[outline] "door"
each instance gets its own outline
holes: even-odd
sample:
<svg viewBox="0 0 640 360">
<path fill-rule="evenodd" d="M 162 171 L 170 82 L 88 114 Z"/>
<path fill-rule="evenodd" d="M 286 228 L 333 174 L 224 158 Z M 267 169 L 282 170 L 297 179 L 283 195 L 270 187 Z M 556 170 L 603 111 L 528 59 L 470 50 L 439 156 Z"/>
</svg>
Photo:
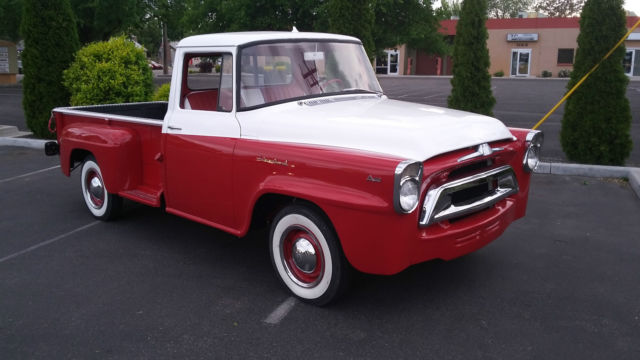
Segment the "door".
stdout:
<svg viewBox="0 0 640 360">
<path fill-rule="evenodd" d="M 626 75 L 631 76 L 640 76 L 640 49 L 627 49 L 625 56 L 623 60 L 623 64 L 624 70 Z"/>
<path fill-rule="evenodd" d="M 388 68 L 387 70 L 389 75 L 398 75 L 399 69 L 398 71 L 399 65 L 398 67 L 399 59 L 399 52 L 396 50 L 384 50 L 387 54 L 388 58 L 387 65 L 388 63 Z"/>
<path fill-rule="evenodd" d="M 511 53 L 511 76 L 529 76 L 530 70 L 531 53 L 531 49 L 514 49 Z"/>
<path fill-rule="evenodd" d="M 233 111 L 233 56 L 230 52 L 188 53 L 180 52 L 176 56 L 176 66 L 180 66 L 183 82 L 172 87 L 172 98 L 163 130 L 165 134 L 164 149 L 165 179 L 165 199 L 167 211 L 185 217 L 219 227 L 230 227 L 234 225 L 232 193 L 232 162 L 235 145 L 240 135 L 240 128 Z M 173 78 L 179 78 L 176 71 Z"/>
</svg>

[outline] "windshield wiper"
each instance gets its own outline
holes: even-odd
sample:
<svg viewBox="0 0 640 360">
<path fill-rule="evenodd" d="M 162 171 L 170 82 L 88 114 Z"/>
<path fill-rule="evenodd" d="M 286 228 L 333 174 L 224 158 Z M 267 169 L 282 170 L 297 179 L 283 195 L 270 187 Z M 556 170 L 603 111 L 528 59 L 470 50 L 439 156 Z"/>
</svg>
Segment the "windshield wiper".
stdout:
<svg viewBox="0 0 640 360">
<path fill-rule="evenodd" d="M 358 88 L 346 88 L 342 89 L 342 92 L 362 92 L 374 94 L 382 94 L 382 91 L 375 91 L 366 89 Z"/>
</svg>

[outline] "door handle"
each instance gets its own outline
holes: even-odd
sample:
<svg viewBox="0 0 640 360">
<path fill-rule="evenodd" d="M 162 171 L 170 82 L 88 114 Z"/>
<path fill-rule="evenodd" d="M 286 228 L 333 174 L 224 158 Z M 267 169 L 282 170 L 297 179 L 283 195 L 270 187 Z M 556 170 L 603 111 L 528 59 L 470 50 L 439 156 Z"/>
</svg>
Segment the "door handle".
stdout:
<svg viewBox="0 0 640 360">
<path fill-rule="evenodd" d="M 167 127 L 169 130 L 180 131 L 182 130 L 182 128 L 170 126 L 167 126 Z"/>
</svg>

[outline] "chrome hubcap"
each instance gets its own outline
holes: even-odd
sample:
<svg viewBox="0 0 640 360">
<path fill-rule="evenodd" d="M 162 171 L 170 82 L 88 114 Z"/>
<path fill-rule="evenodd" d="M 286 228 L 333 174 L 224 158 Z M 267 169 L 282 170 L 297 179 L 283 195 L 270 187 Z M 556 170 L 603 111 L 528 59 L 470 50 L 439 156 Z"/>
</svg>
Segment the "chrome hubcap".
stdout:
<svg viewBox="0 0 640 360">
<path fill-rule="evenodd" d="M 103 185 L 102 180 L 96 172 L 92 172 L 87 176 L 86 189 L 87 197 L 90 203 L 93 208 L 98 209 L 102 207 L 104 203 L 105 197 L 105 190 Z"/>
<path fill-rule="evenodd" d="M 295 266 L 303 272 L 308 274 L 312 273 L 315 269 L 317 260 L 316 256 L 316 252 L 312 244 L 308 240 L 303 238 L 298 238 L 300 239 L 295 240 L 292 250 L 292 256 Z"/>
<path fill-rule="evenodd" d="M 90 183 L 89 190 L 92 196 L 98 198 L 102 198 L 104 193 L 103 186 L 99 178 L 95 177 L 90 181 Z"/>
</svg>

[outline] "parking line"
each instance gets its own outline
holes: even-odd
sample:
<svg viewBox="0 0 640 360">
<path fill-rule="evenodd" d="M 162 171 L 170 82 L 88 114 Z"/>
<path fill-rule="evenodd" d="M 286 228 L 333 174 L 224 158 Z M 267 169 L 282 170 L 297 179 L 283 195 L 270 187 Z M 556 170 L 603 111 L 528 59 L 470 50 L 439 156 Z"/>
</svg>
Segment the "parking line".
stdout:
<svg viewBox="0 0 640 360">
<path fill-rule="evenodd" d="M 298 301 L 293 297 L 289 297 L 272 312 L 264 321 L 264 322 L 268 324 L 275 325 L 281 322 L 292 309 Z"/>
<path fill-rule="evenodd" d="M 91 227 L 101 222 L 97 220 L 93 222 L 61 235 L 58 236 L 40 243 L 10 255 L 2 258 L 0 258 L 0 263 L 2 263 L 9 260 L 39 248 L 45 246 L 79 232 Z"/>
<path fill-rule="evenodd" d="M 55 169 L 60 168 L 60 165 L 59 165 L 48 168 L 39 170 L 25 174 L 16 176 L 9 178 L 0 180 L 0 183 L 8 182 L 14 180 L 21 178 L 26 177 L 40 173 Z"/>
</svg>

